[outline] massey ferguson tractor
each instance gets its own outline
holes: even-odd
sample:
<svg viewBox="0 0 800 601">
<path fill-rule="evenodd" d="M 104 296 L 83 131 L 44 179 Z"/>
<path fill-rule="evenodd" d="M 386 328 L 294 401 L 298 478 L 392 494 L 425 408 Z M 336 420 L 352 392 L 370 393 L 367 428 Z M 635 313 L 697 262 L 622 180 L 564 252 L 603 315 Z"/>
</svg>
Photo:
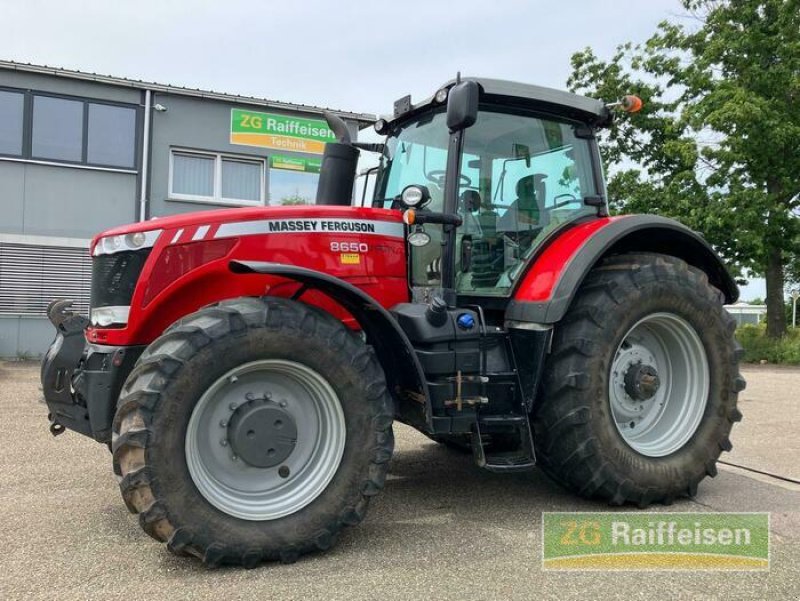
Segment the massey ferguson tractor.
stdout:
<svg viewBox="0 0 800 601">
<path fill-rule="evenodd" d="M 497 473 L 539 468 L 577 495 L 641 507 L 695 494 L 702 478 L 715 475 L 718 455 L 731 449 L 730 430 L 740 418 L 736 396 L 746 385 L 737 368 L 741 350 L 734 339 L 734 323 L 722 306 L 736 301 L 739 290 L 719 258 L 701 236 L 672 220 L 650 215 L 610 217 L 596 135 L 611 124 L 613 105 L 542 87 L 488 79 L 459 78 L 416 105 L 406 96 L 374 128 L 387 139 L 381 144 L 354 143 L 340 118 L 326 115 L 338 141 L 326 146 L 315 205 L 228 209 L 159 218 L 106 231 L 91 241 L 92 283 L 90 318 L 71 313 L 68 301 L 54 301 L 47 312 L 58 333 L 42 365 L 42 382 L 53 435 L 70 429 L 109 445 L 123 500 L 147 533 L 176 553 L 197 556 L 207 563 L 252 566 L 266 560 L 292 561 L 303 553 L 331 547 L 342 528 L 362 521 L 370 499 L 382 490 L 393 450 L 393 421 L 405 423 L 444 445 L 471 449 L 477 466 Z M 380 152 L 371 206 L 351 206 L 359 151 Z M 625 97 L 622 108 L 636 108 L 638 99 Z"/>
</svg>

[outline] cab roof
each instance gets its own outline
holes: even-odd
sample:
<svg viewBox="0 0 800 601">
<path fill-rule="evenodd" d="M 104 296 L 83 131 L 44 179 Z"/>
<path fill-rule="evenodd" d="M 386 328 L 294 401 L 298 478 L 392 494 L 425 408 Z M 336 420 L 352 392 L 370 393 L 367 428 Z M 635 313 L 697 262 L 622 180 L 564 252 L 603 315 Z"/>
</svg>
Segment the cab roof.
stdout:
<svg viewBox="0 0 800 601">
<path fill-rule="evenodd" d="M 467 76 L 460 79 L 475 81 L 481 88 L 481 102 L 538 110 L 559 115 L 598 127 L 608 126 L 612 119 L 612 113 L 602 101 L 564 91 L 531 84 L 488 78 Z M 434 95 L 416 104 L 410 104 L 402 99 L 395 104 L 395 114 L 384 118 L 388 121 L 392 121 L 423 109 L 436 103 Z M 450 88 L 457 82 L 453 79 L 445 83 L 441 88 Z"/>
</svg>

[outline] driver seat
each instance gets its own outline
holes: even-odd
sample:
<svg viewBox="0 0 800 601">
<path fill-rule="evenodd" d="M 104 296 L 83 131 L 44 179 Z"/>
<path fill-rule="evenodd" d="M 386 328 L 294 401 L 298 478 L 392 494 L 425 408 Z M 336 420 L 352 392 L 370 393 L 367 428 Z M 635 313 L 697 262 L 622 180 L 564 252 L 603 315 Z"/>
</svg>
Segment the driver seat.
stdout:
<svg viewBox="0 0 800 601">
<path fill-rule="evenodd" d="M 544 180 L 548 177 L 546 174 L 537 173 L 525 176 L 519 179 L 516 185 L 516 190 L 517 198 L 515 202 L 518 213 L 524 215 L 530 219 L 540 225 L 544 225 L 541 218 L 542 206 L 546 197 L 546 185 Z"/>
</svg>

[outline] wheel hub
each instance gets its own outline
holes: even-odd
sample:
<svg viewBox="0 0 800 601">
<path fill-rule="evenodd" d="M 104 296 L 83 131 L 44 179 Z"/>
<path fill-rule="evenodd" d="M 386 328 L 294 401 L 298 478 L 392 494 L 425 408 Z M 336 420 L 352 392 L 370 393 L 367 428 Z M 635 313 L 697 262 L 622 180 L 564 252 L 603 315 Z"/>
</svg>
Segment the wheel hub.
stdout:
<svg viewBox="0 0 800 601">
<path fill-rule="evenodd" d="M 694 327 L 683 318 L 671 313 L 663 312 L 646 316 L 633 325 L 623 338 L 612 361 L 609 383 L 609 397 L 611 412 L 617 429 L 625 442 L 637 452 L 647 457 L 661 457 L 669 455 L 683 447 L 695 432 L 702 419 L 708 397 L 709 383 L 709 366 L 703 343 Z"/>
<path fill-rule="evenodd" d="M 644 401 L 650 399 L 658 392 L 660 385 L 660 379 L 657 370 L 651 365 L 639 363 L 630 367 L 625 374 L 624 379 L 624 385 L 625 391 L 630 398 L 636 401 Z"/>
<path fill-rule="evenodd" d="M 293 416 L 279 405 L 265 398 L 252 399 L 236 408 L 227 426 L 227 438 L 234 454 L 251 466 L 262 468 L 271 468 L 283 463 L 294 451 L 297 441 L 297 427 Z"/>
</svg>

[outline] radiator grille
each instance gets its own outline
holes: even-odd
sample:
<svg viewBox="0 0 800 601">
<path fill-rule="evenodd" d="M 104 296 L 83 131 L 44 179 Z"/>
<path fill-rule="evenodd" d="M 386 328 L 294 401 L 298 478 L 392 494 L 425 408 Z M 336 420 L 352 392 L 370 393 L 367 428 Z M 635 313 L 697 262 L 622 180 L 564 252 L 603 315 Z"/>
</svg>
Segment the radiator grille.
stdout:
<svg viewBox="0 0 800 601">
<path fill-rule="evenodd" d="M 93 260 L 91 307 L 120 306 L 129 306 L 141 271 L 152 249 L 146 248 L 135 251 L 118 252 L 114 254 L 97 256 Z"/>
<path fill-rule="evenodd" d="M 0 316 L 18 316 L 41 317 L 45 316 L 48 303 L 55 298 L 68 298 L 74 301 L 73 310 L 88 316 L 88 311 L 91 283 L 91 261 L 88 249 L 83 248 L 14 244 L 0 242 Z"/>
</svg>

